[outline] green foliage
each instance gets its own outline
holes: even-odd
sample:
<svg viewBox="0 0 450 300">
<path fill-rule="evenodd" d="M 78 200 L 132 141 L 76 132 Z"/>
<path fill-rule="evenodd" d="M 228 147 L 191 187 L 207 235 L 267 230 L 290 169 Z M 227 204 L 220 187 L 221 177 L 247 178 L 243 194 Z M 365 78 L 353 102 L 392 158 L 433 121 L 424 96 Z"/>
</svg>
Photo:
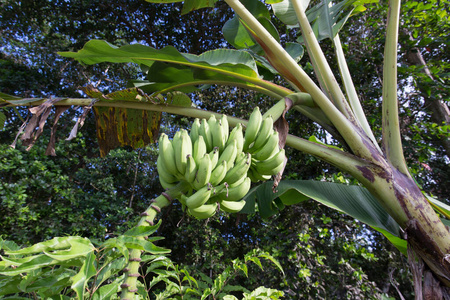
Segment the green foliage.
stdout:
<svg viewBox="0 0 450 300">
<path fill-rule="evenodd" d="M 281 291 L 259 287 L 251 292 L 241 285 L 233 285 L 229 282 L 234 281 L 240 276 L 244 275 L 248 278 L 248 264 L 253 263 L 262 270 L 263 268 L 259 258 L 265 258 L 271 261 L 282 271 L 281 267 L 277 260 L 267 253 L 253 251 L 244 255 L 244 260 L 234 259 L 231 266 L 227 266 L 223 271 L 214 278 L 194 269 L 186 268 L 181 268 L 166 258 L 164 264 L 168 268 L 165 270 L 157 270 L 150 268 L 147 270 L 157 274 L 152 280 L 149 285 L 150 288 L 161 282 L 165 282 L 167 284 L 164 290 L 156 295 L 156 299 L 208 299 L 209 296 L 213 299 L 238 299 L 234 295 L 242 294 L 243 299 L 278 299 L 285 294 Z"/>
<path fill-rule="evenodd" d="M 88 239 L 74 236 L 59 238 L 36 244 L 31 247 L 20 249 L 18 245 L 13 242 L 0 239 L 0 250 L 2 250 L 2 259 L 0 263 L 0 296 L 32 296 L 36 299 L 59 297 L 67 298 L 76 296 L 77 299 L 115 299 L 119 291 L 122 278 L 120 272 L 126 265 L 129 255 L 129 249 L 141 249 L 144 253 L 142 260 L 145 264 L 142 276 L 144 280 L 139 285 L 139 294 L 141 299 L 150 299 L 150 291 L 158 299 L 205 299 L 209 296 L 222 299 L 235 299 L 233 295 L 243 294 L 243 299 L 279 299 L 284 293 L 277 290 L 260 287 L 251 292 L 239 285 L 232 285 L 228 282 L 244 275 L 248 277 L 248 264 L 252 262 L 262 269 L 260 258 L 265 258 L 271 261 L 282 271 L 281 267 L 277 260 L 267 253 L 254 251 L 245 255 L 243 261 L 236 259 L 215 278 L 211 278 L 198 271 L 180 267 L 163 254 L 170 251 L 154 246 L 150 240 L 145 241 L 137 239 L 139 235 L 154 232 L 158 229 L 160 223 L 154 226 L 137 227 L 123 235 L 95 246 Z M 158 240 L 158 237 L 152 237 L 151 240 Z M 191 273 L 199 277 L 195 279 Z"/>
<path fill-rule="evenodd" d="M 80 299 L 108 299 L 116 297 L 123 279 L 121 272 L 128 262 L 130 249 L 138 249 L 153 259 L 147 259 L 154 268 L 161 265 L 155 265 L 161 255 L 171 251 L 154 245 L 152 241 L 158 241 L 159 237 L 152 237 L 146 240 L 138 239 L 139 235 L 155 232 L 161 223 L 156 225 L 144 227 L 137 227 L 125 233 L 125 234 L 98 244 L 88 239 L 75 236 L 59 237 L 48 241 L 35 244 L 30 247 L 20 249 L 16 243 L 0 239 L 0 250 L 2 254 L 0 264 L 0 296 L 16 295 L 27 296 L 32 296 L 37 299 L 45 299 L 55 297 L 70 297 Z M 148 298 L 144 293 L 143 298 Z"/>
<path fill-rule="evenodd" d="M 80 145 L 67 143 L 57 145 L 57 157 L 44 156 L 45 147 L 35 147 L 27 152 L 11 148 L 6 144 L 1 145 L 0 175 L 3 181 L 0 187 L 0 206 L 3 212 L 0 218 L 0 234 L 21 244 L 31 244 L 62 235 L 75 235 L 88 236 L 100 239 L 113 236 L 128 229 L 126 222 L 135 220 L 137 212 L 143 211 L 149 200 L 155 196 L 154 191 L 161 190 L 157 182 L 152 182 L 147 175 L 154 174 L 154 150 L 145 151 L 141 150 L 139 154 L 122 149 L 117 149 L 104 159 L 86 157 L 90 151 L 84 144 L 84 140 L 80 139 Z M 62 154 L 72 152 L 69 158 Z"/>
<path fill-rule="evenodd" d="M 286 285 L 287 294 L 297 297 L 368 297 L 381 294 L 379 289 L 394 285 L 395 280 L 383 276 L 390 260 L 402 286 L 401 290 L 409 294 L 408 277 L 402 260 L 395 251 L 384 243 L 380 235 L 359 223 L 310 203 L 284 209 L 280 216 L 267 220 L 242 220 L 242 216 L 235 218 L 222 215 L 220 219 L 213 219 L 207 224 L 213 228 L 204 231 L 205 224 L 188 220 L 174 233 L 169 233 L 182 218 L 178 204 L 171 207 L 172 216 L 164 215 L 171 225 L 161 229 L 179 249 L 176 259 L 195 262 L 194 267 L 219 275 L 221 267 L 243 249 L 234 247 L 241 242 L 254 248 L 276 249 L 278 257 L 291 279 Z M 54 159 L 55 165 L 51 166 L 42 156 L 42 150 L 28 154 L 6 149 L 2 166 L 0 191 L 2 212 L 7 212 L 0 220 L 1 234 L 22 244 L 27 242 L 23 236 L 32 237 L 30 244 L 62 234 L 76 234 L 92 236 L 102 239 L 105 235 L 113 236 L 129 228 L 125 221 L 130 220 L 158 190 L 154 183 L 156 177 L 152 163 L 155 153 L 116 151 L 104 160 L 83 155 L 92 149 L 88 146 L 80 154 L 78 163 Z M 419 2 L 410 0 L 406 4 L 405 25 L 413 26 L 412 35 L 416 40 L 408 45 L 419 47 L 427 60 L 435 81 L 422 73 L 422 68 L 405 64 L 399 71 L 404 80 L 399 84 L 403 88 L 412 86 L 421 92 L 416 99 L 412 93 L 402 95 L 402 122 L 408 161 L 412 164 L 412 172 L 422 187 L 445 198 L 448 167 L 442 145 L 438 142 L 448 137 L 448 125 L 432 121 L 421 96 L 433 100 L 446 99 L 445 75 L 447 68 L 448 38 L 439 31 L 447 26 L 446 3 L 439 1 Z M 349 62 L 360 92 L 365 94 L 362 99 L 372 125 L 380 124 L 379 77 L 377 66 L 381 65 L 382 51 L 379 46 L 367 42 L 381 31 L 385 6 L 379 6 L 380 10 L 366 15 L 343 35 L 352 49 L 362 49 L 366 51 L 350 51 Z M 249 105 L 271 105 L 261 94 L 214 87 L 209 91 L 196 92 L 206 100 L 197 100 L 199 106 L 244 117 Z M 316 158 L 292 152 L 286 175 L 292 179 L 311 179 L 324 172 L 333 172 L 335 168 L 319 162 Z M 77 23 L 77 14 L 89 21 L 75 28 L 84 32 L 90 31 L 111 15 L 116 18 L 125 13 L 123 8 L 111 9 L 113 4 L 105 4 L 109 13 L 86 19 L 81 12 L 95 10 L 88 2 L 82 0 L 68 20 Z M 287 113 L 292 132 L 317 137 L 325 142 L 329 138 L 322 129 L 305 122 L 305 117 Z M 174 44 L 181 51 L 201 53 L 205 44 L 182 43 L 187 38 L 197 41 L 199 35 L 183 33 Z M 174 84 L 175 74 L 191 74 L 181 67 L 177 71 L 155 62 L 154 69 L 164 70 L 165 77 L 160 77 L 145 71 L 146 76 Z M 123 44 L 121 38 L 133 36 L 124 30 L 122 22 L 108 21 L 122 29 L 106 39 L 117 45 Z M 78 275 L 81 286 L 92 277 L 91 263 L 87 263 L 84 269 Z M 176 30 L 164 35 L 169 26 L 157 25 L 149 36 L 176 36 Z M 174 117 L 165 125 L 168 131 L 189 122 L 186 118 Z M 101 295 L 115 294 L 119 284 L 114 282 L 99 288 Z M 260 291 L 256 290 L 247 297 L 271 294 L 270 289 Z M 50 208 L 42 209 L 45 205 L 39 205 L 47 196 L 52 198 Z M 217 19 L 226 13 L 220 7 L 210 15 Z M 256 288 L 255 281 L 264 282 L 261 275 L 244 286 Z M 267 286 L 275 286 L 284 279 L 273 277 Z M 185 286 L 196 280 L 185 271 Z M 27 80 L 19 80 L 29 69 L 25 68 L 16 81 L 18 86 Z M 147 39 L 147 44 L 161 46 L 166 43 Z M 132 159 L 136 153 L 147 156 L 145 161 Z M 339 175 L 332 175 L 334 181 L 349 181 Z M 203 18 L 193 18 L 192 22 L 207 23 Z M 20 70 L 19 65 L 5 64 L 9 68 Z M 304 70 L 312 73 L 312 66 L 305 64 Z M 158 6 L 164 16 L 167 11 L 164 6 Z M 138 291 L 144 296 L 145 287 L 141 286 Z M 173 28 L 192 29 L 196 25 Z M 22 178 L 32 178 L 30 186 Z M 178 17 L 169 22 L 161 21 L 169 24 L 179 21 Z M 204 287 L 211 290 L 213 285 L 204 283 Z M 323 42 L 323 49 L 330 50 L 329 45 Z M 179 12 L 181 6 L 169 6 Z M 135 6 L 128 5 L 128 10 L 134 11 Z M 28 15 L 34 9 L 23 9 Z M 261 74 L 261 61 L 256 59 Z M 14 7 L 12 1 L 7 5 L 1 7 Z M 186 2 L 184 12 L 192 4 Z M 39 23 L 47 14 L 40 14 Z M 281 39 L 293 33 L 281 34 Z M 146 82 L 146 88 L 156 88 Z M 410 85 L 409 75 L 415 78 Z M 7 283 L 16 286 L 17 280 Z M 58 164 L 65 166 L 58 172 Z M 76 165 L 75 171 L 67 165 Z M 329 284 L 338 281 L 340 286 Z M 140 40 L 134 36 L 129 41 Z M 102 225 L 92 225 L 91 220 Z M 45 20 L 45 26 L 53 25 Z M 60 153 L 72 153 L 69 149 Z M 99 258 L 91 255 L 91 261 Z M 63 22 L 68 21 L 56 14 Z M 188 82 L 195 82 L 190 76 Z M 85 43 L 77 40 L 78 45 Z M 283 28 L 279 32 L 288 32 Z M 71 209 L 64 209 L 68 204 Z"/>
</svg>

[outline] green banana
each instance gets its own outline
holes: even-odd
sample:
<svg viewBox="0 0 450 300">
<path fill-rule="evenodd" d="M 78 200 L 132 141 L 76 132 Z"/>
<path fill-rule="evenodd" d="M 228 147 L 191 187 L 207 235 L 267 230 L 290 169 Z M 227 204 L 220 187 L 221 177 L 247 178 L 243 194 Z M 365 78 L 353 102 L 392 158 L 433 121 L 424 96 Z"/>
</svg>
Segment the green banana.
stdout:
<svg viewBox="0 0 450 300">
<path fill-rule="evenodd" d="M 213 114 L 208 121 L 208 124 L 210 129 L 212 140 L 212 146 L 214 147 L 218 147 L 219 150 L 222 151 L 225 145 L 225 134 L 223 126 L 221 124 L 220 120 L 217 120 Z"/>
<path fill-rule="evenodd" d="M 241 199 L 247 194 L 250 189 L 251 185 L 251 179 L 247 176 L 244 181 L 238 185 L 236 186 L 231 187 L 231 186 L 219 193 L 218 196 L 221 200 L 232 201 L 237 201 Z"/>
<path fill-rule="evenodd" d="M 175 187 L 178 183 L 179 182 L 171 183 L 170 183 L 166 181 L 160 176 L 159 175 L 159 180 L 162 187 L 167 190 Z"/>
<path fill-rule="evenodd" d="M 201 206 L 206 203 L 209 199 L 211 195 L 212 189 L 210 185 L 205 185 L 200 189 L 195 192 L 195 193 L 188 197 L 185 201 L 188 208 L 197 208 Z"/>
<path fill-rule="evenodd" d="M 190 137 L 192 142 L 195 142 L 198 138 L 199 137 L 200 121 L 198 118 L 196 118 L 193 123 L 190 132 Z"/>
<path fill-rule="evenodd" d="M 193 153 L 193 157 L 196 162 L 197 164 L 203 156 L 207 153 L 207 149 L 206 144 L 204 140 L 203 136 L 200 135 L 196 141 L 194 142 Z"/>
<path fill-rule="evenodd" d="M 199 118 L 195 118 L 194 122 L 192 123 L 191 130 L 189 134 L 189 138 L 190 137 L 192 142 L 194 143 L 198 138 L 200 134 L 200 120 Z"/>
<path fill-rule="evenodd" d="M 284 165 L 285 155 L 285 149 L 281 149 L 279 152 L 270 158 L 266 160 L 260 161 L 255 161 L 254 163 L 254 167 L 255 171 L 263 175 L 275 175 L 282 169 Z"/>
<path fill-rule="evenodd" d="M 159 177 L 163 179 L 164 182 L 169 183 L 174 183 L 180 180 L 176 177 L 168 171 L 166 165 L 165 167 L 164 162 L 161 156 L 158 156 L 157 161 L 157 169 Z"/>
<path fill-rule="evenodd" d="M 221 183 L 227 174 L 227 169 L 228 171 L 227 165 L 227 161 L 222 161 L 222 163 L 216 166 L 212 172 L 211 174 L 210 181 L 211 185 L 216 186 Z"/>
<path fill-rule="evenodd" d="M 260 160 L 262 161 L 267 159 L 278 153 L 279 149 L 278 142 L 279 144 L 279 134 L 277 131 L 273 131 L 273 132 L 268 138 L 265 144 L 259 150 L 254 153 L 253 152 L 253 156 L 256 160 Z"/>
<path fill-rule="evenodd" d="M 263 147 L 269 137 L 274 130 L 273 129 L 273 119 L 270 115 L 264 119 L 263 120 L 260 129 L 256 138 L 252 146 L 247 150 L 251 153 L 253 153 Z"/>
<path fill-rule="evenodd" d="M 220 155 L 217 164 L 223 163 L 221 162 L 223 161 L 227 161 L 227 168 L 230 169 L 234 164 L 237 154 L 237 144 L 236 140 L 233 140 L 224 150 Z"/>
<path fill-rule="evenodd" d="M 236 140 L 237 146 L 237 151 L 238 153 L 242 152 L 244 143 L 244 138 L 242 125 L 243 124 L 239 123 L 233 129 L 229 135 L 227 142 L 225 146 L 226 147 L 234 140 Z"/>
<path fill-rule="evenodd" d="M 190 138 L 189 135 L 185 129 L 182 129 L 175 134 L 174 141 L 175 161 L 177 168 L 177 169 L 180 173 L 184 175 L 186 171 L 187 157 L 188 154 L 192 154 L 192 143 Z"/>
<path fill-rule="evenodd" d="M 272 176 L 270 175 L 262 175 L 260 174 L 252 168 L 250 168 L 247 174 L 247 175 L 251 180 L 253 182 L 266 181 L 270 179 L 271 179 Z"/>
<path fill-rule="evenodd" d="M 176 175 L 178 172 L 175 161 L 175 154 L 172 143 L 169 139 L 167 135 L 163 133 L 160 137 L 159 142 L 159 155 L 162 159 L 163 163 L 165 166 L 169 174 Z"/>
<path fill-rule="evenodd" d="M 255 140 L 260 129 L 262 118 L 261 111 L 260 113 L 259 107 L 255 107 L 249 119 L 246 130 L 245 129 L 244 143 L 243 150 L 246 152 Z"/>
<path fill-rule="evenodd" d="M 219 202 L 220 208 L 222 210 L 229 213 L 236 213 L 242 210 L 246 203 L 244 200 L 238 201 L 229 201 L 223 200 Z"/>
<path fill-rule="evenodd" d="M 190 183 L 192 183 L 195 179 L 197 172 L 197 165 L 192 155 L 190 154 L 187 155 L 187 160 L 185 176 L 185 180 Z"/>
<path fill-rule="evenodd" d="M 189 214 L 197 219 L 206 219 L 212 217 L 216 212 L 218 205 L 216 201 L 215 203 L 209 204 L 204 204 L 197 208 L 188 208 L 188 212 Z"/>
<path fill-rule="evenodd" d="M 212 166 L 210 157 L 208 153 L 206 153 L 200 160 L 198 163 L 198 168 L 196 176 L 192 184 L 194 188 L 194 189 L 198 190 L 205 186 L 209 181 L 211 177 L 212 170 Z"/>
<path fill-rule="evenodd" d="M 209 154 L 211 161 L 212 168 L 213 170 L 216 166 L 219 158 L 219 149 L 218 147 L 214 147 L 214 148 Z"/>
<path fill-rule="evenodd" d="M 201 123 L 199 130 L 199 134 L 203 136 L 204 138 L 205 143 L 207 147 L 207 152 L 208 152 L 212 151 L 213 147 L 212 144 L 212 140 L 211 131 L 208 123 L 207 120 L 203 119 L 202 118 Z"/>
<path fill-rule="evenodd" d="M 224 148 L 227 141 L 228 141 L 229 135 L 229 124 L 227 116 L 224 114 L 223 114 L 220 120 L 220 124 L 222 125 L 224 134 L 223 138 L 224 140 L 223 139 Z M 221 151 L 223 150 L 222 148 Z"/>
<path fill-rule="evenodd" d="M 243 155 L 245 156 L 237 161 L 235 165 L 230 169 L 223 180 L 223 182 L 227 182 L 230 185 L 235 183 L 242 179 L 242 177 L 246 177 L 249 169 L 251 165 L 251 155 L 252 154 L 248 153 Z"/>
</svg>

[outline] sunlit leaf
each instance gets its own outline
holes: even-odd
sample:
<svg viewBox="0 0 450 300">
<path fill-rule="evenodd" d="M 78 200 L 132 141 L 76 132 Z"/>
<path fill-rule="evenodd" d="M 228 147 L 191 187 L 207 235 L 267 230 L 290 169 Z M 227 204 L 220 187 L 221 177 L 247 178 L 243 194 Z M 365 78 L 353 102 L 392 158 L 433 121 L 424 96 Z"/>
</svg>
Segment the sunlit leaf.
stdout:
<svg viewBox="0 0 450 300">
<path fill-rule="evenodd" d="M 134 227 L 131 229 L 125 232 L 123 235 L 128 236 L 132 236 L 136 237 L 141 236 L 148 236 L 154 233 L 158 229 L 161 224 L 161 219 L 158 223 L 152 226 L 142 226 Z"/>
<path fill-rule="evenodd" d="M 294 27 L 298 27 L 298 19 L 291 1 L 289 0 L 284 0 L 279 2 L 272 4 L 272 8 L 276 17 L 280 19 L 284 24 Z M 305 9 L 308 7 L 310 0 L 301 0 L 302 7 Z"/>
<path fill-rule="evenodd" d="M 12 266 L 6 269 L 0 270 L 0 274 L 4 275 L 13 276 L 18 275 L 22 273 L 26 273 L 44 267 L 56 264 L 58 261 L 52 258 L 45 255 L 35 255 L 31 260 L 16 267 Z"/>
<path fill-rule="evenodd" d="M 395 236 L 385 230 L 381 229 L 382 228 L 372 227 L 376 230 L 382 233 L 396 248 L 406 256 L 407 256 L 407 241 L 397 236 Z"/>
<path fill-rule="evenodd" d="M 78 299 L 84 299 L 84 294 L 87 283 L 90 278 L 96 274 L 96 272 L 95 261 L 96 257 L 92 251 L 86 258 L 78 274 L 77 274 L 71 278 L 72 284 L 72 289 L 77 293 Z"/>
<path fill-rule="evenodd" d="M 121 236 L 117 238 L 119 240 L 126 245 L 127 248 L 132 249 L 137 249 L 145 251 L 152 254 L 161 254 L 170 253 L 170 250 L 155 245 L 151 242 L 143 239 L 129 236 Z"/>
<path fill-rule="evenodd" d="M 103 247 L 112 249 L 116 249 L 124 256 L 126 261 L 128 262 L 129 256 L 129 251 L 123 241 L 122 241 L 118 238 L 111 238 L 113 239 L 109 239 L 103 243 Z"/>
<path fill-rule="evenodd" d="M 277 260 L 271 255 L 265 252 L 264 253 L 260 253 L 259 256 L 266 259 L 270 260 L 283 274 L 284 277 L 285 275 L 284 271 L 281 265 L 278 260 Z"/>
<path fill-rule="evenodd" d="M 443 215 L 448 219 L 450 219 L 450 206 L 444 203 L 433 197 L 426 195 L 426 196 L 428 200 L 435 210 L 439 212 Z"/>
<path fill-rule="evenodd" d="M 94 300 L 106 300 L 111 299 L 111 297 L 116 295 L 119 287 L 119 283 L 117 282 L 116 282 L 101 287 L 95 292 L 92 298 Z"/>
<path fill-rule="evenodd" d="M 21 249 L 4 251 L 7 255 L 17 255 L 22 254 L 20 255 L 40 253 L 44 251 L 51 251 L 63 249 L 70 247 L 70 241 L 85 240 L 80 237 L 57 237 L 50 240 L 38 243 L 32 246 Z"/>
<path fill-rule="evenodd" d="M 118 48 L 104 41 L 98 40 L 90 40 L 82 49 L 77 52 L 58 52 L 61 56 L 74 58 L 83 63 L 90 64 L 94 64 L 103 62 L 124 63 L 133 62 L 138 64 L 151 66 L 156 61 L 179 65 L 188 66 L 194 68 L 207 69 L 215 71 L 222 74 L 246 76 L 252 78 L 257 78 L 258 76 L 255 63 L 248 54 L 234 50 L 226 49 L 219 49 L 206 52 L 200 55 L 187 54 L 183 54 L 177 51 L 174 47 L 168 46 L 159 50 L 146 46 L 138 44 L 129 45 Z"/>
<path fill-rule="evenodd" d="M 66 250 L 62 250 L 52 251 L 48 250 L 44 251 L 46 255 L 57 260 L 62 261 L 68 260 L 89 255 L 93 252 L 95 248 L 89 240 L 85 238 L 81 238 L 79 239 L 69 240 L 70 248 Z"/>
</svg>

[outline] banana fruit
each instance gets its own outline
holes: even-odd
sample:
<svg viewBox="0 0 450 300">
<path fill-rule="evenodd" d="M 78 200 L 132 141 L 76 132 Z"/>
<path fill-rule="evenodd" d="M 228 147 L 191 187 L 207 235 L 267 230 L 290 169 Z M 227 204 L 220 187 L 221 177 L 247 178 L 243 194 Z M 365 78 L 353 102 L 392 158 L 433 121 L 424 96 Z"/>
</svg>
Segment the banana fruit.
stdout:
<svg viewBox="0 0 450 300">
<path fill-rule="evenodd" d="M 219 203 L 215 202 L 211 204 L 205 204 L 196 208 L 188 208 L 188 213 L 192 216 L 198 219 L 206 219 L 211 217 L 215 214 L 217 210 L 218 204 Z"/>
<path fill-rule="evenodd" d="M 187 182 L 186 189 L 178 198 L 190 215 L 199 219 L 209 218 L 215 214 L 219 207 L 222 211 L 233 213 L 239 212 L 245 206 L 245 201 L 241 199 L 248 193 L 252 182 L 268 180 L 282 170 L 285 164 L 285 150 L 279 148 L 279 133 L 273 129 L 273 120 L 271 116 L 263 117 L 257 106 L 253 111 L 245 128 L 239 123 L 230 131 L 228 120 L 225 115 L 216 118 L 213 114 L 209 119 L 195 119 L 189 133 L 183 129 L 177 132 L 171 141 L 166 134 L 161 134 L 159 141 L 159 155 L 157 161 L 157 169 L 161 185 L 166 189 L 172 188 L 180 182 Z"/>
</svg>

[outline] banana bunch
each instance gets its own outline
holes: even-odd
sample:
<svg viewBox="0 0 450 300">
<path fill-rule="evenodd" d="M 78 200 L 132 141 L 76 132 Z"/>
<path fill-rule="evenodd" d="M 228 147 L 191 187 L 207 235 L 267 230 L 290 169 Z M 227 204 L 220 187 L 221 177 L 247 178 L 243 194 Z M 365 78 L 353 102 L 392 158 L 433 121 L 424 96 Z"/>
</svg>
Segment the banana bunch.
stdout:
<svg viewBox="0 0 450 300">
<path fill-rule="evenodd" d="M 285 150 L 279 148 L 279 134 L 273 127 L 273 120 L 272 116 L 263 117 L 258 107 L 255 107 L 250 117 L 245 133 L 243 151 L 252 154 L 252 159 L 251 166 L 248 175 L 252 182 L 264 181 L 268 180 L 279 172 L 284 168 L 285 160 Z"/>
<path fill-rule="evenodd" d="M 159 140 L 160 151 L 157 161 L 157 168 L 161 185 L 166 189 L 174 188 L 181 181 L 188 183 L 189 188 L 179 198 L 180 202 L 187 208 L 188 213 L 199 219 L 210 218 L 219 208 L 225 212 L 234 213 L 238 212 L 244 207 L 245 201 L 241 199 L 248 193 L 252 182 L 264 181 L 269 179 L 283 168 L 285 159 L 284 149 L 280 149 L 278 145 L 279 139 L 278 132 L 273 129 L 273 120 L 271 116 L 264 118 L 257 106 L 250 117 L 244 136 L 243 131 L 243 126 L 239 123 L 230 133 L 228 121 L 224 114 L 219 120 L 213 115 L 208 119 L 195 119 L 189 133 L 183 129 L 177 132 L 171 141 L 166 134 L 162 134 Z"/>
<path fill-rule="evenodd" d="M 177 132 L 171 141 L 166 134 L 162 134 L 159 140 L 160 151 L 157 161 L 157 168 L 161 185 L 166 189 L 174 188 L 181 181 L 188 182 L 189 189 L 179 197 L 180 202 L 187 208 L 188 213 L 199 219 L 209 218 L 216 213 L 218 207 L 226 212 L 239 212 L 243 207 L 246 201 L 240 200 L 249 192 L 251 181 L 246 175 L 252 163 L 251 154 L 243 152 L 244 137 L 242 125 L 238 124 L 230 133 L 227 117 L 223 115 L 219 120 L 213 115 L 207 120 L 195 119 L 191 129 L 190 133 L 183 129 Z"/>
</svg>

